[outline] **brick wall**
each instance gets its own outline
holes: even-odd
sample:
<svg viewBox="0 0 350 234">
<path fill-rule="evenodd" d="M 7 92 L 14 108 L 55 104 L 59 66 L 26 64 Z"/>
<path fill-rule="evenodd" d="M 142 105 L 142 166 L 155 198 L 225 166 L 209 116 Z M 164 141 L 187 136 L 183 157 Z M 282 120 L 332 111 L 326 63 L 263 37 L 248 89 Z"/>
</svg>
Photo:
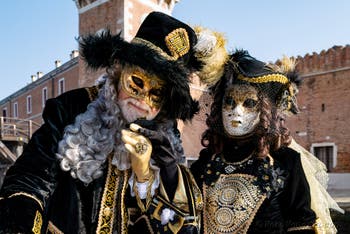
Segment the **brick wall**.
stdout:
<svg viewBox="0 0 350 234">
<path fill-rule="evenodd" d="M 303 80 L 298 97 L 298 103 L 301 110 L 300 114 L 290 117 L 288 125 L 293 135 L 298 142 L 308 149 L 311 149 L 312 144 L 334 144 L 337 149 L 337 163 L 336 167 L 331 169 L 331 172 L 350 172 L 350 125 L 348 124 L 350 109 L 350 46 L 348 45 L 344 47 L 335 46 L 326 51 L 323 51 L 319 54 L 307 55 L 303 57 L 298 57 L 298 69 L 302 76 Z"/>
</svg>

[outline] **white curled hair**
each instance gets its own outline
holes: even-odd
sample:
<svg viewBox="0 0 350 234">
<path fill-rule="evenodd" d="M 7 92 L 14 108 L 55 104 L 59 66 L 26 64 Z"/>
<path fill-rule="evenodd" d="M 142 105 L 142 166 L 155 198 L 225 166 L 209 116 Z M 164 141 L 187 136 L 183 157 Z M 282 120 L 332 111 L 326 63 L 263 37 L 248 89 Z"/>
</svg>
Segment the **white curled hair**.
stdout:
<svg viewBox="0 0 350 234">
<path fill-rule="evenodd" d="M 66 126 L 63 138 L 59 143 L 57 157 L 61 160 L 60 165 L 63 171 L 70 171 L 72 177 L 78 179 L 87 184 L 99 177 L 103 174 L 104 164 L 109 154 L 114 151 L 112 162 L 119 170 L 125 170 L 130 168 L 130 160 L 127 152 L 121 139 L 121 129 L 125 127 L 125 122 L 122 116 L 120 109 L 116 103 L 117 95 L 112 79 L 105 75 L 102 80 L 100 78 L 98 82 L 105 82 L 104 86 L 100 89 L 98 97 L 87 106 L 87 110 L 83 113 L 78 115 L 73 124 Z"/>
</svg>

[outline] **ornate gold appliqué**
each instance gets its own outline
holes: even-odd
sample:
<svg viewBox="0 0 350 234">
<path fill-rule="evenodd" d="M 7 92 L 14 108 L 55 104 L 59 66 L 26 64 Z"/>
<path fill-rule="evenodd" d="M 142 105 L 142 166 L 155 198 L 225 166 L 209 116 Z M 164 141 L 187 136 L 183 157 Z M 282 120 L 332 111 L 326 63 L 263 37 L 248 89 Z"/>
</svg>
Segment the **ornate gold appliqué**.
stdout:
<svg viewBox="0 0 350 234">
<path fill-rule="evenodd" d="M 38 211 L 36 211 L 36 216 L 35 214 L 34 222 L 33 226 L 32 231 L 34 234 L 39 234 L 41 233 L 42 221 L 42 216 L 40 212 Z"/>
<path fill-rule="evenodd" d="M 173 31 L 166 36 L 165 41 L 166 44 L 173 57 L 177 58 L 181 57 L 187 53 L 189 52 L 190 46 L 189 38 L 187 32 L 184 28 L 178 28 Z"/>
<path fill-rule="evenodd" d="M 92 101 L 96 99 L 98 95 L 99 90 L 98 89 L 96 86 L 91 87 L 85 88 L 88 93 L 90 101 Z"/>
<path fill-rule="evenodd" d="M 215 184 L 211 186 L 204 185 L 203 191 L 204 199 L 204 213 L 203 217 L 204 221 L 204 233 L 214 233 L 218 234 L 231 233 L 246 233 L 256 213 L 265 199 L 266 197 L 258 186 L 254 184 L 257 179 L 255 176 L 242 174 L 232 174 L 230 175 L 221 175 Z"/>
<path fill-rule="evenodd" d="M 116 198 L 117 190 L 119 179 L 118 171 L 109 161 L 108 172 L 105 187 L 101 203 L 100 211 L 99 216 L 98 225 L 96 233 L 112 233 L 113 231 L 114 214 L 116 203 Z"/>
</svg>

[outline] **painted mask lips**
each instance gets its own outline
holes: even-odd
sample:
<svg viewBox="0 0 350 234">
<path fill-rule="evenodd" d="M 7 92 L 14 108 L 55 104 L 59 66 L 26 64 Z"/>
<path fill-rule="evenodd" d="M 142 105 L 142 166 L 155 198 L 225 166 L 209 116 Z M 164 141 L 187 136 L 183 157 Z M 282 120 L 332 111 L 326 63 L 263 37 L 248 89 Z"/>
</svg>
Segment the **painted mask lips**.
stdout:
<svg viewBox="0 0 350 234">
<path fill-rule="evenodd" d="M 231 123 L 232 127 L 238 127 L 241 123 L 241 121 L 237 120 L 232 120 Z"/>
</svg>

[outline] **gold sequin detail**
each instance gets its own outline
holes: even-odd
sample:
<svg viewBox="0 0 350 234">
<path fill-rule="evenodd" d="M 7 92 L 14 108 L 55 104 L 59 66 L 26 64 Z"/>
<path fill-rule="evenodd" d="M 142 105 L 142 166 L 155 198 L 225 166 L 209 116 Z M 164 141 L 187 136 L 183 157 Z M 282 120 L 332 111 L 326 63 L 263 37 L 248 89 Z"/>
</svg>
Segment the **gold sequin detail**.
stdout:
<svg viewBox="0 0 350 234">
<path fill-rule="evenodd" d="M 240 74 L 238 75 L 238 79 L 246 81 L 252 83 L 261 83 L 276 82 L 284 84 L 288 83 L 289 81 L 287 77 L 281 74 L 271 74 L 258 77 L 246 77 Z"/>
<path fill-rule="evenodd" d="M 214 233 L 218 234 L 231 233 L 246 233 L 256 213 L 265 199 L 266 197 L 258 186 L 253 184 L 256 182 L 257 178 L 251 175 L 239 174 L 233 174 L 229 175 L 221 175 L 215 184 L 211 186 L 204 185 L 203 191 L 204 201 L 204 213 L 203 217 L 204 221 L 204 233 Z"/>
<path fill-rule="evenodd" d="M 187 53 L 189 52 L 190 46 L 189 38 L 187 32 L 184 28 L 179 28 L 174 30 L 166 36 L 165 41 L 167 46 L 173 57 L 177 59 L 177 58 L 181 57 Z"/>
<path fill-rule="evenodd" d="M 42 221 L 42 216 L 40 212 L 38 211 L 36 211 L 36 216 L 35 214 L 34 222 L 33 226 L 32 231 L 34 234 L 39 234 L 41 233 Z"/>
</svg>

